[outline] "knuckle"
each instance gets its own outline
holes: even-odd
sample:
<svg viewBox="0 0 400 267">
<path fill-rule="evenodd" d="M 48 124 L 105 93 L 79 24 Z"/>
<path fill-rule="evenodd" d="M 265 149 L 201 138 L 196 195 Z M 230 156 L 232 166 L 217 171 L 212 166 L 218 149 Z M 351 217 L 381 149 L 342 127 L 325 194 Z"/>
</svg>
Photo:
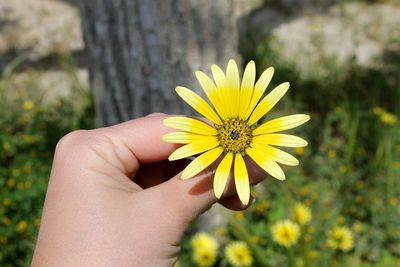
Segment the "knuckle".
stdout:
<svg viewBox="0 0 400 267">
<path fill-rule="evenodd" d="M 87 138 L 87 130 L 76 130 L 74 131 L 69 133 L 62 137 L 58 142 L 55 149 L 55 153 L 58 154 L 63 153 L 80 146 L 82 145 L 82 141 Z"/>
</svg>

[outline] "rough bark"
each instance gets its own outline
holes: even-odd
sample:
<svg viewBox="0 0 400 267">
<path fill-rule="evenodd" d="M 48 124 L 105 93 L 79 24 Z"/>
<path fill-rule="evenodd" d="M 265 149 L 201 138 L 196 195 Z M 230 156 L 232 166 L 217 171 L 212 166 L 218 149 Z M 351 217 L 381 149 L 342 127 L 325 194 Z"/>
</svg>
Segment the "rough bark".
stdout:
<svg viewBox="0 0 400 267">
<path fill-rule="evenodd" d="M 178 85 L 185 86 L 199 91 L 199 87 L 195 81 L 194 71 L 199 69 L 207 71 L 213 62 L 224 66 L 230 57 L 236 58 L 237 52 L 237 32 L 235 11 L 233 0 L 123 0 L 78 0 L 81 13 L 86 50 L 89 57 L 89 65 L 91 84 L 94 91 L 94 96 L 96 115 L 96 122 L 98 126 L 110 125 L 153 112 L 178 113 L 190 114 L 191 110 L 175 95 L 174 88 Z"/>
</svg>

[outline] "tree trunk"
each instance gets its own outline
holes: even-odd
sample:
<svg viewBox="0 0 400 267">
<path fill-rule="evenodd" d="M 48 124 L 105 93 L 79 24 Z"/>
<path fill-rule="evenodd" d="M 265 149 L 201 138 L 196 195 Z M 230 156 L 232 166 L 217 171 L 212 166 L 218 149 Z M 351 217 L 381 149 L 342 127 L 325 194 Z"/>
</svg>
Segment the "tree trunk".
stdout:
<svg viewBox="0 0 400 267">
<path fill-rule="evenodd" d="M 237 31 L 234 4 L 233 0 L 107 0 L 78 0 L 81 13 L 83 30 L 86 49 L 88 53 L 91 84 L 94 91 L 94 98 L 96 114 L 96 124 L 100 126 L 111 125 L 153 112 L 162 112 L 174 114 L 194 114 L 176 95 L 174 88 L 179 85 L 189 87 L 199 92 L 199 87 L 194 76 L 194 71 L 200 69 L 208 72 L 212 63 L 225 66 L 229 58 L 236 58 L 237 52 Z"/>
</svg>

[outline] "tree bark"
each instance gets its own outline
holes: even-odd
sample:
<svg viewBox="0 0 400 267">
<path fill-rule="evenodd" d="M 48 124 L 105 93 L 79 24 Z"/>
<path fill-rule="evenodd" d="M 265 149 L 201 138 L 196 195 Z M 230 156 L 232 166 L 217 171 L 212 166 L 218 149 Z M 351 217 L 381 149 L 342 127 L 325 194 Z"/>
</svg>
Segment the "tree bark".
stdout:
<svg viewBox="0 0 400 267">
<path fill-rule="evenodd" d="M 234 5 L 234 0 L 78 0 L 82 19 L 82 25 L 86 49 L 89 57 L 89 66 L 91 85 L 94 91 L 94 97 L 97 126 L 111 125 L 153 112 L 161 112 L 175 114 L 193 114 L 190 108 L 180 100 L 174 91 L 175 86 L 182 85 L 200 92 L 199 84 L 195 81 L 194 71 L 199 69 L 208 72 L 212 63 L 225 66 L 229 58 L 236 58 L 238 38 Z"/>
</svg>

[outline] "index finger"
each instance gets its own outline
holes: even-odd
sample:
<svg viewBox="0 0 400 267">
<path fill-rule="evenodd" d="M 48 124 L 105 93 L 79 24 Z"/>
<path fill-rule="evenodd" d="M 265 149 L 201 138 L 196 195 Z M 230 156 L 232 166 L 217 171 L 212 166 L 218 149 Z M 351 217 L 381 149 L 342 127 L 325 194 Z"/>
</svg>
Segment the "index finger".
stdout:
<svg viewBox="0 0 400 267">
<path fill-rule="evenodd" d="M 148 116 L 132 120 L 119 124 L 110 127 L 104 128 L 113 140 L 111 141 L 118 143 L 128 149 L 131 153 L 132 159 L 131 160 L 132 164 L 138 164 L 138 162 L 135 163 L 133 159 L 135 159 L 141 163 L 149 163 L 161 161 L 167 159 L 170 154 L 177 148 L 176 145 L 167 143 L 162 140 L 162 136 L 167 133 L 173 130 L 164 126 L 162 122 L 168 116 L 164 114 L 158 114 L 156 115 Z M 135 169 L 139 166 L 132 166 L 128 169 Z"/>
</svg>

